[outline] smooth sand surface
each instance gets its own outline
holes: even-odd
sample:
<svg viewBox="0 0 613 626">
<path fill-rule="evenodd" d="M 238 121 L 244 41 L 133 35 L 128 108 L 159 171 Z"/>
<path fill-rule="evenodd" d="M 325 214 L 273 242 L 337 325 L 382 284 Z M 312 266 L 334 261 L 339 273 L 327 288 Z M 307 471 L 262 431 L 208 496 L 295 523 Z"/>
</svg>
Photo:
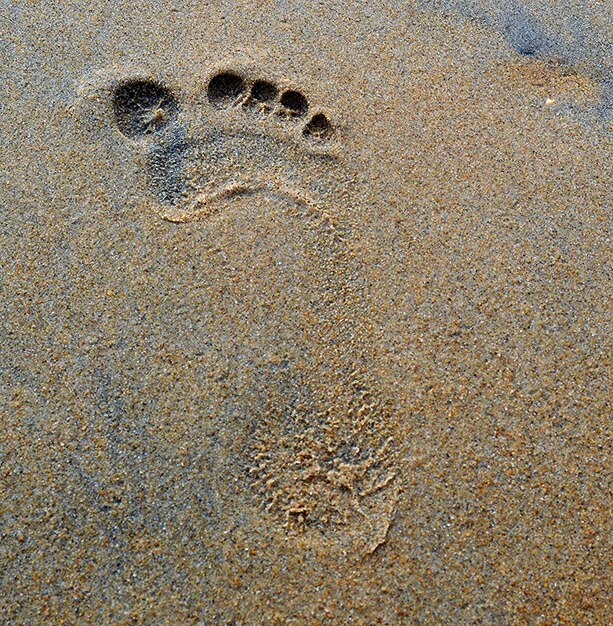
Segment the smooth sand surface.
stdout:
<svg viewBox="0 0 613 626">
<path fill-rule="evenodd" d="M 611 197 L 610 10 L 600 2 L 299 2 L 92 2 L 72 0 L 60 2 L 3 2 L 0 11 L 0 153 L 2 184 L 0 223 L 0 622 L 8 624 L 609 624 L 613 617 L 610 605 L 610 203 Z"/>
</svg>

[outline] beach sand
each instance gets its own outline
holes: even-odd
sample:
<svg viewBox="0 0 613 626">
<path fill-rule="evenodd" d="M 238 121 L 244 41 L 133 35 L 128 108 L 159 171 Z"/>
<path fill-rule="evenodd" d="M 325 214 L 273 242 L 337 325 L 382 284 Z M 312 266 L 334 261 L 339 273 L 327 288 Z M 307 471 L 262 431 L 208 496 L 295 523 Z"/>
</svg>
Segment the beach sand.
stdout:
<svg viewBox="0 0 613 626">
<path fill-rule="evenodd" d="M 63 2 L 4 2 L 1 11 L 0 151 L 2 183 L 0 237 L 0 623 L 12 624 L 610 624 L 610 343 L 611 15 L 603 3 L 377 2 L 94 2 L 72 0 Z"/>
</svg>

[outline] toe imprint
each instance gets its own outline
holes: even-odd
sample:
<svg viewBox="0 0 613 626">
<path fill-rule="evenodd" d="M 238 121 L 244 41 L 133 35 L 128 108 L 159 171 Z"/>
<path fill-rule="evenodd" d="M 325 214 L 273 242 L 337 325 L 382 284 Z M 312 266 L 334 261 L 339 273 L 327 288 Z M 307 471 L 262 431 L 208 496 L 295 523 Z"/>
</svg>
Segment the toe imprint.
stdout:
<svg viewBox="0 0 613 626">
<path fill-rule="evenodd" d="M 304 95 L 297 91 L 293 90 L 286 90 L 281 96 L 280 101 L 281 107 L 281 112 L 292 117 L 304 117 L 308 111 L 309 107 L 308 102 Z"/>
<path fill-rule="evenodd" d="M 243 78 L 237 74 L 229 72 L 224 72 L 214 77 L 210 82 L 208 86 L 208 98 L 210 103 L 219 108 L 233 104 L 245 92 L 245 82 Z"/>
<path fill-rule="evenodd" d="M 253 83 L 249 96 L 245 102 L 246 107 L 262 111 L 269 111 L 278 98 L 279 91 L 276 85 L 266 80 L 258 80 Z"/>
<path fill-rule="evenodd" d="M 303 135 L 321 139 L 328 139 L 332 136 L 333 132 L 332 126 L 327 118 L 323 113 L 319 113 L 312 118 L 305 127 L 303 131 Z"/>
<path fill-rule="evenodd" d="M 113 101 L 116 122 L 119 129 L 125 136 L 133 138 L 148 135 L 160 129 L 172 121 L 176 116 L 178 107 L 175 98 L 168 89 L 152 81 L 140 80 L 132 80 L 119 85 L 115 91 Z"/>
</svg>

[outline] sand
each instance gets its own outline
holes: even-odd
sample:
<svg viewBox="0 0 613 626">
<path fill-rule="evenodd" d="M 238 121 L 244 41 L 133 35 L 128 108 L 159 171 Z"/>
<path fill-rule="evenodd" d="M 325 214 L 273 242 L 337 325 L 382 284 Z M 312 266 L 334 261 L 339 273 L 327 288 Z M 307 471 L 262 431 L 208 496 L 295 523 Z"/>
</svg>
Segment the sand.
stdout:
<svg viewBox="0 0 613 626">
<path fill-rule="evenodd" d="M 61 2 L 4 2 L 0 14 L 0 147 L 2 183 L 0 238 L 0 622 L 8 624 L 610 624 L 610 354 L 611 10 L 601 2 L 371 2 L 91 2 Z"/>
</svg>

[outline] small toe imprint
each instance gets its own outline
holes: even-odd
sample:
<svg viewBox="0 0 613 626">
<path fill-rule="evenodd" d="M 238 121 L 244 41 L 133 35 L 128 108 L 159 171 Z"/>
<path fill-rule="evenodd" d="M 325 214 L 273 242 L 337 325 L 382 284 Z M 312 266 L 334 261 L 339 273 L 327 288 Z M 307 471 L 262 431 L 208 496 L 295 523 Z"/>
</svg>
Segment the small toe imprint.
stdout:
<svg viewBox="0 0 613 626">
<path fill-rule="evenodd" d="M 298 91 L 294 90 L 288 90 L 282 93 L 280 100 L 281 108 L 281 113 L 289 117 L 304 117 L 308 111 L 309 106 L 306 97 Z"/>
<path fill-rule="evenodd" d="M 327 117 L 322 113 L 318 113 L 312 117 L 312 118 L 306 125 L 303 131 L 303 135 L 306 137 L 311 137 L 317 139 L 326 140 L 331 138 L 334 133 L 333 127 Z"/>
<path fill-rule="evenodd" d="M 259 108 L 265 110 L 269 110 L 274 104 L 278 96 L 279 92 L 278 88 L 273 83 L 263 80 L 258 80 L 252 84 L 249 96 L 245 103 L 246 107 Z"/>
<path fill-rule="evenodd" d="M 212 78 L 208 86 L 208 99 L 211 104 L 219 108 L 230 106 L 235 103 L 244 93 L 246 89 L 245 80 L 238 74 L 231 72 L 223 72 Z"/>
</svg>

